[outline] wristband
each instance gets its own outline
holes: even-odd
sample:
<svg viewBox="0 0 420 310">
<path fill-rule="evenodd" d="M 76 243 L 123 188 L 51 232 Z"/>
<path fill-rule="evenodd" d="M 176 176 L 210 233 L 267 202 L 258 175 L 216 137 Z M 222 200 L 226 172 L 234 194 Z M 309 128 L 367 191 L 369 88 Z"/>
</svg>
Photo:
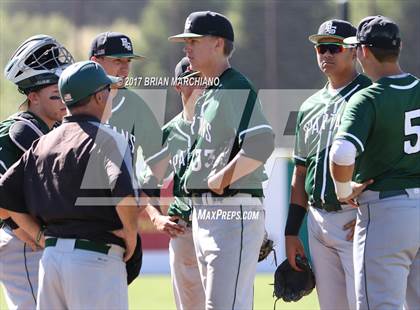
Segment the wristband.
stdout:
<svg viewBox="0 0 420 310">
<path fill-rule="evenodd" d="M 299 233 L 300 228 L 304 218 L 306 214 L 306 209 L 300 205 L 291 203 L 289 206 L 289 210 L 285 229 L 285 236 L 297 236 Z"/>
<path fill-rule="evenodd" d="M 3 220 L 3 221 L 11 230 L 15 230 L 19 228 L 18 224 L 15 222 L 14 221 L 11 217 L 9 217 Z"/>
<path fill-rule="evenodd" d="M 339 200 L 344 199 L 350 196 L 353 192 L 351 185 L 351 181 L 345 182 L 339 182 L 334 180 L 335 189 L 337 196 Z"/>
</svg>

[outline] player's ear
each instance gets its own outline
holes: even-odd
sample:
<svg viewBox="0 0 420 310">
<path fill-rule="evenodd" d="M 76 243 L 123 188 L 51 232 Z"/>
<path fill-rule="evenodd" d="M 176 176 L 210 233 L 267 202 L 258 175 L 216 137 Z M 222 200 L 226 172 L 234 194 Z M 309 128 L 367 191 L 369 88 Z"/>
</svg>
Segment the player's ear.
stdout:
<svg viewBox="0 0 420 310">
<path fill-rule="evenodd" d="M 94 100 L 95 98 L 95 104 L 99 105 L 100 106 L 104 104 L 104 97 L 101 91 L 94 93 L 93 95 Z"/>
<path fill-rule="evenodd" d="M 39 94 L 37 92 L 33 91 L 31 91 L 27 96 L 27 97 L 31 103 L 32 104 L 38 104 L 39 100 Z"/>
<path fill-rule="evenodd" d="M 216 49 L 222 49 L 223 51 L 224 47 L 224 39 L 220 37 L 216 37 L 215 44 Z"/>
</svg>

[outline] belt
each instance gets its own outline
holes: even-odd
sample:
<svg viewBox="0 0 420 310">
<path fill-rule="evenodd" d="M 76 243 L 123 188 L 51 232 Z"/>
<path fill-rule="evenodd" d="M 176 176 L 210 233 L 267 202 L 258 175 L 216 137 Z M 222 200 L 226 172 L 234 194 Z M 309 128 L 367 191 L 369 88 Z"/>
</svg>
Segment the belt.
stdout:
<svg viewBox="0 0 420 310">
<path fill-rule="evenodd" d="M 328 212 L 333 212 L 340 211 L 342 210 L 341 203 L 334 204 L 328 203 L 324 203 L 317 201 L 315 202 L 310 202 L 310 206 L 315 208 L 324 210 Z"/>
<path fill-rule="evenodd" d="M 403 195 L 407 195 L 408 197 L 408 193 L 407 191 L 403 189 L 404 190 L 399 190 L 381 191 L 379 193 L 379 198 L 380 200 Z"/>
<path fill-rule="evenodd" d="M 359 203 L 363 204 L 375 201 L 392 198 L 393 197 L 403 196 L 410 197 L 410 195 L 408 191 L 412 190 L 410 189 L 404 189 L 400 190 L 396 190 L 378 191 L 367 190 L 360 194 L 360 195 L 357 199 Z"/>
<path fill-rule="evenodd" d="M 237 205 L 241 204 L 246 205 L 261 205 L 262 201 L 262 197 L 260 196 L 253 195 L 249 193 L 244 193 L 240 192 L 233 195 L 223 196 L 218 196 L 211 192 L 206 192 L 202 193 L 193 193 L 191 196 L 191 201 L 188 203 L 193 206 L 196 205 Z"/>
<path fill-rule="evenodd" d="M 95 242 L 88 240 L 80 239 L 76 239 L 74 245 L 74 249 L 78 249 L 96 252 L 104 254 L 108 254 L 111 247 L 111 246 L 104 243 Z M 45 247 L 55 247 L 57 243 L 58 239 L 59 238 L 47 238 L 45 241 Z"/>
</svg>

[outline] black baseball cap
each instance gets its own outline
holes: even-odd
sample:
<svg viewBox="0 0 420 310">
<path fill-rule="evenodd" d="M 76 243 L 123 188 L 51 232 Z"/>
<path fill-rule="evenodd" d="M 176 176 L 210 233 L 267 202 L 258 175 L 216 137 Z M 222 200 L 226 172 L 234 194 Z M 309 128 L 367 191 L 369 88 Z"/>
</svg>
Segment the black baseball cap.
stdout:
<svg viewBox="0 0 420 310">
<path fill-rule="evenodd" d="M 386 17 L 378 15 L 379 16 L 372 16 L 365 18 L 360 22 L 358 27 L 356 36 L 350 37 L 343 41 L 347 44 L 365 44 L 374 47 L 382 48 L 387 49 L 392 49 L 399 48 L 401 43 L 399 28 L 395 22 Z"/>
<path fill-rule="evenodd" d="M 343 40 L 344 39 L 356 35 L 356 28 L 352 24 L 347 21 L 336 19 L 328 20 L 321 24 L 318 30 L 318 33 L 313 35 L 309 36 L 309 40 L 313 43 L 317 44 L 321 39 L 326 39 L 330 38 Z"/>
<path fill-rule="evenodd" d="M 90 53 L 89 57 L 96 56 L 104 56 L 118 58 L 144 59 L 145 57 L 140 55 L 134 54 L 133 50 L 133 46 L 131 41 L 129 37 L 121 33 L 115 32 L 105 32 L 97 35 L 93 40 L 91 46 Z"/>
<path fill-rule="evenodd" d="M 188 38 L 195 38 L 202 37 L 207 35 L 216 36 L 220 37 L 225 38 L 233 42 L 234 40 L 234 33 L 232 25 L 230 21 L 222 14 L 210 11 L 197 11 L 199 12 L 194 12 L 189 15 L 186 20 L 184 29 L 184 33 L 183 33 L 169 37 L 168 40 L 174 42 L 182 42 Z"/>
<path fill-rule="evenodd" d="M 177 79 L 184 78 L 188 78 L 196 75 L 200 73 L 201 72 L 192 70 L 191 65 L 188 58 L 187 57 L 183 57 L 178 63 L 175 68 L 175 78 Z"/>
</svg>

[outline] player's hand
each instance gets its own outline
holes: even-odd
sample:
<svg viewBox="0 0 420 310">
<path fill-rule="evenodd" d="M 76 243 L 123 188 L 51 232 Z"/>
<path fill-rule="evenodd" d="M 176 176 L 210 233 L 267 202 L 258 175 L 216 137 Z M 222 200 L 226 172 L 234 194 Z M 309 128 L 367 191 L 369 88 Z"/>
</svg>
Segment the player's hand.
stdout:
<svg viewBox="0 0 420 310">
<path fill-rule="evenodd" d="M 134 231 L 130 231 L 128 230 L 123 228 L 123 229 L 112 231 L 112 233 L 118 237 L 123 239 L 125 244 L 126 249 L 125 250 L 123 261 L 126 262 L 130 259 L 134 252 L 136 247 L 137 239 L 137 231 L 133 230 Z"/>
<path fill-rule="evenodd" d="M 154 217 L 152 220 L 153 224 L 158 231 L 167 233 L 171 238 L 173 238 L 181 234 L 184 234 L 185 230 L 186 229 L 182 226 L 176 223 L 176 220 L 180 219 L 179 218 L 178 216 L 170 216 L 161 215 Z"/>
<path fill-rule="evenodd" d="M 289 262 L 292 268 L 298 271 L 303 271 L 296 264 L 296 263 L 295 259 L 298 254 L 302 257 L 306 257 L 302 243 L 298 236 L 287 236 L 285 237 L 286 249 L 286 255 Z"/>
<path fill-rule="evenodd" d="M 25 231 L 21 228 L 16 228 L 18 229 L 13 230 L 13 232 L 18 239 L 25 243 L 34 251 L 41 250 L 42 248 L 41 246 L 37 245 L 34 239 Z"/>
<path fill-rule="evenodd" d="M 349 241 L 353 241 L 354 232 L 356 223 L 356 219 L 354 219 L 347 223 L 343 226 L 343 230 L 349 230 L 348 235 L 347 233 L 346 240 Z"/>
<path fill-rule="evenodd" d="M 373 183 L 374 181 L 375 180 L 371 179 L 367 181 L 362 183 L 351 182 L 352 190 L 352 194 L 349 196 L 345 198 L 341 199 L 339 199 L 340 202 L 348 204 L 356 208 L 360 206 L 359 205 L 357 201 L 357 197 L 364 191 L 366 187 Z"/>
<path fill-rule="evenodd" d="M 222 195 L 224 191 L 224 188 L 221 187 L 222 181 L 218 176 L 217 178 L 217 174 L 214 175 L 208 178 L 208 188 L 213 192 L 219 195 Z"/>
</svg>

